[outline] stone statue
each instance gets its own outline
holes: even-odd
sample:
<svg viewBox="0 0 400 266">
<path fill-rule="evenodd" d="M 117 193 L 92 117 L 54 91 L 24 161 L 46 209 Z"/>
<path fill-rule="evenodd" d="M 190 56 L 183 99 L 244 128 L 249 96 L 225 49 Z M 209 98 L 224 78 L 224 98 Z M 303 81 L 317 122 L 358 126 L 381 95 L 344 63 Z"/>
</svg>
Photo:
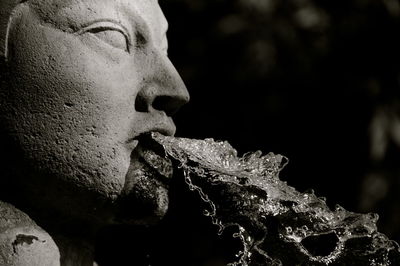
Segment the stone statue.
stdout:
<svg viewBox="0 0 400 266">
<path fill-rule="evenodd" d="M 95 239 L 101 231 L 114 225 L 145 226 L 158 224 L 166 215 L 169 205 L 171 186 L 180 176 L 187 190 L 196 192 L 206 206 L 205 213 L 221 230 L 232 225 L 239 231 L 232 235 L 242 241 L 234 265 L 400 265 L 400 246 L 376 230 L 377 215 L 351 213 L 338 206 L 332 211 L 323 199 L 312 193 L 300 193 L 278 178 L 279 172 L 286 163 L 283 156 L 273 154 L 249 153 L 239 158 L 236 151 L 226 142 L 174 138 L 175 126 L 171 117 L 189 98 L 186 88 L 167 56 L 167 22 L 156 0 L 0 0 L 0 141 L 1 145 L 0 210 L 0 266 L 78 266 L 97 265 L 95 254 Z"/>
<path fill-rule="evenodd" d="M 0 107 L 2 170 L 0 181 L 0 265 L 94 265 L 92 238 L 100 228 L 110 224 L 125 223 L 137 225 L 157 223 L 165 214 L 168 208 L 168 180 L 143 173 L 139 156 L 135 151 L 143 134 L 154 131 L 167 135 L 175 135 L 175 126 L 171 117 L 189 98 L 186 88 L 167 56 L 168 45 L 166 36 L 167 22 L 156 0 L 0 0 L 0 71 L 1 84 Z"/>
</svg>

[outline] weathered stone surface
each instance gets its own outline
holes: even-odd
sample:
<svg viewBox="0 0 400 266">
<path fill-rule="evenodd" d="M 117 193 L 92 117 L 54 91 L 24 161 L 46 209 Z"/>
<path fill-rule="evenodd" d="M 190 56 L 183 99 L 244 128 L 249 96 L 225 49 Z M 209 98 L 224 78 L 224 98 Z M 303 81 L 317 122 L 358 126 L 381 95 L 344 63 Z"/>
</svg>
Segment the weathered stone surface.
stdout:
<svg viewBox="0 0 400 266">
<path fill-rule="evenodd" d="M 92 202 L 99 199 L 90 199 L 85 191 L 83 195 L 63 189 L 65 181 L 90 190 L 109 201 L 115 200 L 122 191 L 131 160 L 130 156 L 137 143 L 133 140 L 144 132 L 159 131 L 169 135 L 175 134 L 175 127 L 170 117 L 172 111 L 188 100 L 188 93 L 178 74 L 166 56 L 167 42 L 165 35 L 167 24 L 156 1 L 80 1 L 39 0 L 23 2 L 13 10 L 9 26 L 7 63 L 8 73 L 8 87 L 1 90 L 1 118 L 4 127 L 20 148 L 33 170 L 60 182 L 55 182 L 66 198 L 53 195 L 54 207 L 61 209 L 70 204 L 73 215 L 80 216 L 90 213 L 90 219 L 103 214 L 93 212 Z M 82 204 L 90 201 L 90 205 Z"/>
<path fill-rule="evenodd" d="M 139 157 L 135 155 L 139 136 L 150 131 L 157 131 L 167 135 L 175 134 L 175 126 L 171 117 L 189 98 L 185 85 L 167 56 L 168 45 L 166 35 L 168 25 L 157 1 L 128 0 L 116 1 L 90 0 L 1 0 L 0 5 L 0 129 L 2 169 L 0 180 L 0 201 L 10 202 L 20 208 L 52 235 L 60 249 L 62 262 L 66 264 L 69 256 L 79 256 L 79 250 L 69 251 L 68 243 L 84 242 L 90 244 L 99 228 L 124 221 L 134 224 L 146 224 L 158 222 L 168 210 L 168 185 L 158 180 L 157 176 L 140 171 L 142 164 Z M 27 246 L 40 248 L 42 236 L 33 234 L 38 230 L 28 223 L 27 228 L 7 233 L 6 243 L 21 235 L 15 247 L 19 253 Z M 3 251 L 6 257 L 13 254 L 13 250 Z M 75 242 L 65 239 L 73 235 Z M 125 204 L 120 204 L 122 197 Z"/>
<path fill-rule="evenodd" d="M 0 201 L 0 265 L 9 266 L 55 266 L 60 265 L 60 256 L 59 251 L 55 243 L 49 234 L 48 234 L 26 215 L 11 205 Z"/>
</svg>

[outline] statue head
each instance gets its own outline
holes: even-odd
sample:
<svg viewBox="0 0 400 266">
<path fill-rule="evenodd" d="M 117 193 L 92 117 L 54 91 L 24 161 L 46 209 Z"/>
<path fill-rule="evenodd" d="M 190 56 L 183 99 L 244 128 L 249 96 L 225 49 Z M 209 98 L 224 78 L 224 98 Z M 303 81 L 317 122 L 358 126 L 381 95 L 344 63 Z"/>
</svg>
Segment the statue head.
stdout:
<svg viewBox="0 0 400 266">
<path fill-rule="evenodd" d="M 126 187 L 128 170 L 136 163 L 133 154 L 138 144 L 138 137 L 148 132 L 157 131 L 167 135 L 175 134 L 175 126 L 171 117 L 190 97 L 181 79 L 167 56 L 167 22 L 156 0 L 2 0 L 0 4 L 0 51 L 2 68 L 0 98 L 0 119 L 2 133 L 13 148 L 19 159 L 7 163 L 8 174 L 1 178 L 12 178 L 12 184 L 20 187 L 18 197 L 42 216 L 46 214 L 88 221 L 113 220 L 113 205 Z M 139 223 L 156 220 L 165 214 L 168 204 L 167 185 L 153 177 L 137 175 L 130 183 L 130 193 L 136 194 L 131 211 Z"/>
</svg>

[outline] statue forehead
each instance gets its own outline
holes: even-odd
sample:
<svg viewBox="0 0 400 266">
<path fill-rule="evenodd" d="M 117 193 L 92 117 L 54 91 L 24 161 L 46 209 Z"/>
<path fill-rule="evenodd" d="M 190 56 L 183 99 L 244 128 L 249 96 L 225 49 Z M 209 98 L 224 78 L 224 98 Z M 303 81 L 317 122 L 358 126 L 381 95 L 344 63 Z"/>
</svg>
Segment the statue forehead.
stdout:
<svg viewBox="0 0 400 266">
<path fill-rule="evenodd" d="M 63 14 L 69 13 L 78 20 L 80 12 L 87 11 L 88 16 L 92 14 L 108 16 L 114 13 L 123 13 L 127 16 L 142 20 L 156 38 L 164 38 L 168 27 L 168 24 L 158 4 L 158 0 L 0 0 L 0 55 L 4 55 L 6 47 L 7 31 L 9 23 L 13 15 L 13 11 L 21 4 L 28 4 L 34 8 L 37 12 L 46 17 L 47 21 L 51 20 L 56 22 L 61 19 Z M 68 18 L 70 22 L 74 22 L 73 19 Z"/>
</svg>

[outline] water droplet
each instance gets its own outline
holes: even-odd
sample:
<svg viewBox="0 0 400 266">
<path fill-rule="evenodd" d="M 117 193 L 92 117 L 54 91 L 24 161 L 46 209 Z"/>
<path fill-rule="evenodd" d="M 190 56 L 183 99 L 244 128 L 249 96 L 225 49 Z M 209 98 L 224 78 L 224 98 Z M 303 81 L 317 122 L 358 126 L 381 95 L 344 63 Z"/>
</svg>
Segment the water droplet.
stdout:
<svg viewBox="0 0 400 266">
<path fill-rule="evenodd" d="M 319 201 L 320 200 L 325 203 L 326 203 L 327 200 L 326 197 L 319 197 Z"/>
<path fill-rule="evenodd" d="M 286 229 L 286 233 L 289 234 L 291 234 L 293 231 L 292 227 L 289 226 L 284 229 Z"/>
</svg>

